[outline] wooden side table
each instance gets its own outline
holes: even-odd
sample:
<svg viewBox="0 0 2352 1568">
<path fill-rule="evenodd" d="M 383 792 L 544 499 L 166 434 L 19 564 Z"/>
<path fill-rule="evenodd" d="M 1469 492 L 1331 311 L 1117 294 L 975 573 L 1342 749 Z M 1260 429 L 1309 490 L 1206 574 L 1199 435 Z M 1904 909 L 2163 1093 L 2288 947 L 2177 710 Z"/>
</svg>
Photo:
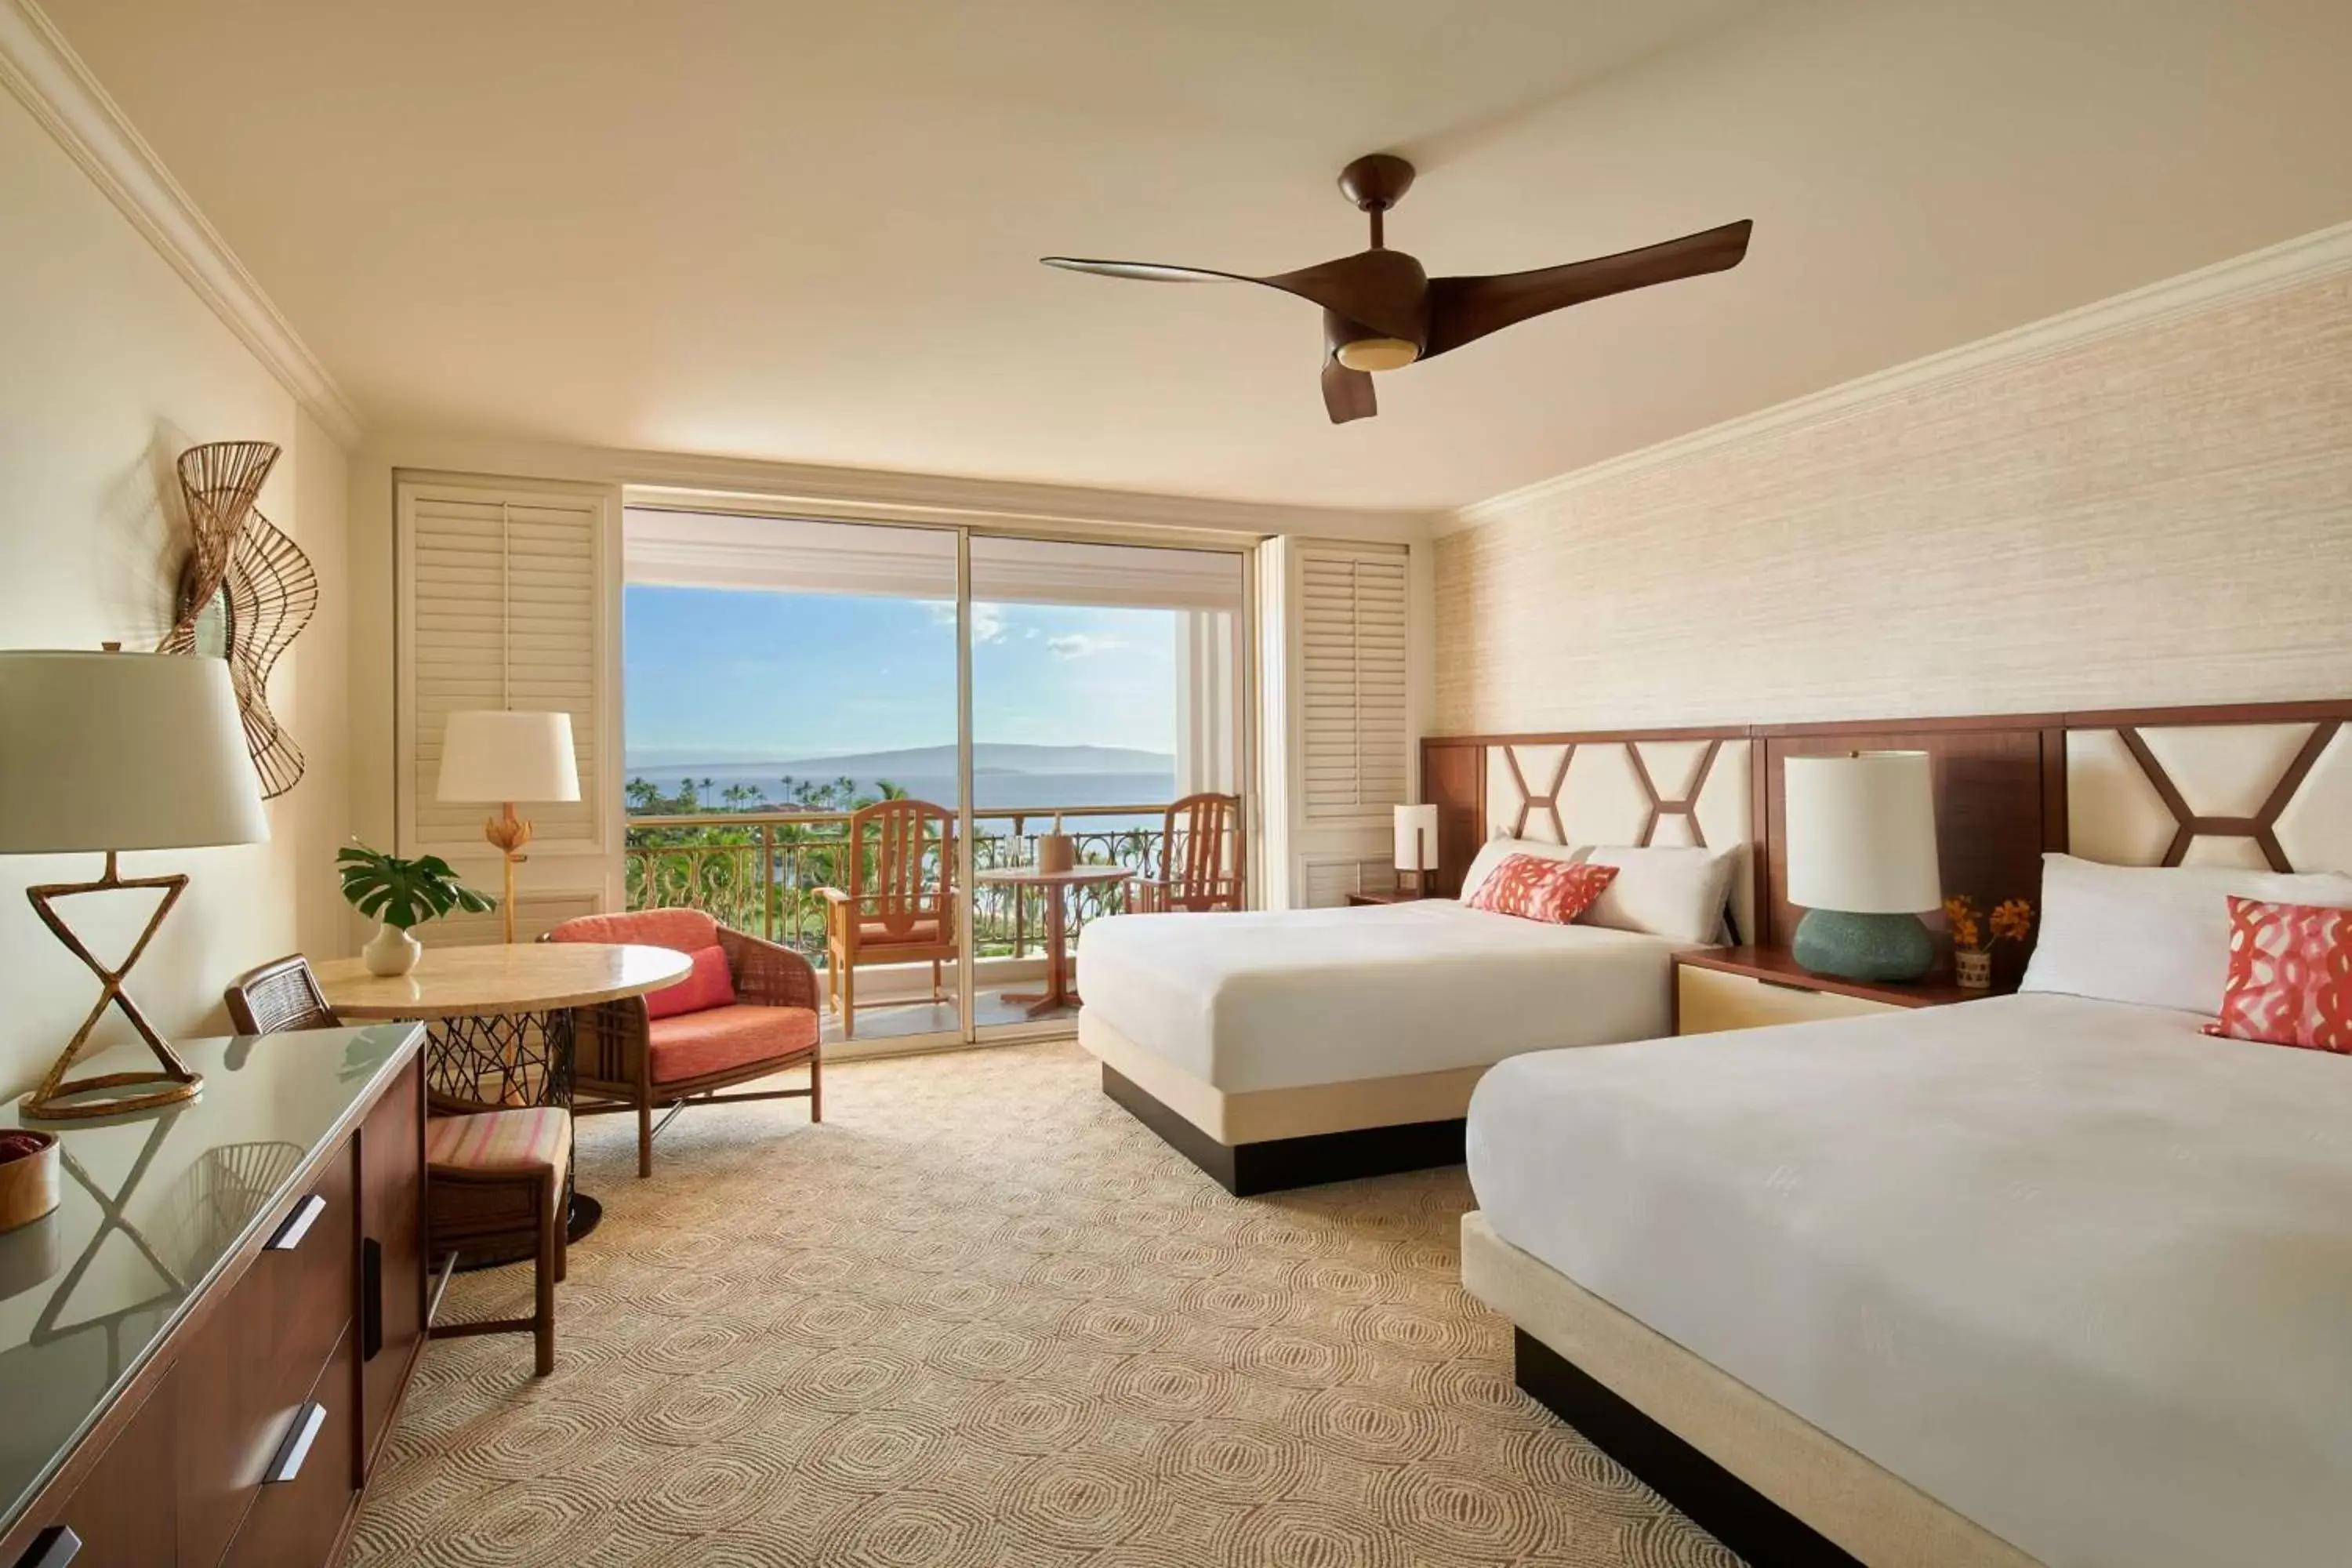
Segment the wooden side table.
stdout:
<svg viewBox="0 0 2352 1568">
<path fill-rule="evenodd" d="M 1035 888 L 1043 891 L 1045 909 L 1046 984 L 1043 994 L 1005 994 L 1005 1002 L 1025 1006 L 1028 1017 L 1034 1018 L 1081 1005 L 1073 984 L 1070 958 L 1066 952 L 1066 895 L 1073 889 L 1092 886 L 1105 887 L 1129 879 L 1135 872 L 1118 867 L 1082 866 L 1065 871 L 1047 872 L 1034 867 L 1004 868 L 976 872 L 977 881 L 1016 889 Z"/>
<path fill-rule="evenodd" d="M 1939 976 L 1916 984 L 1854 981 L 1816 974 L 1802 968 L 1786 950 L 1755 947 L 1729 947 L 1679 952 L 1673 957 L 1675 1033 L 1691 1035 L 1874 1014 L 1978 1000 L 1998 992 L 1962 988 Z"/>
<path fill-rule="evenodd" d="M 1384 891 L 1351 892 L 1345 897 L 1348 907 L 1362 907 L 1422 901 L 1427 895 L 1404 889 L 1392 889 Z"/>
</svg>

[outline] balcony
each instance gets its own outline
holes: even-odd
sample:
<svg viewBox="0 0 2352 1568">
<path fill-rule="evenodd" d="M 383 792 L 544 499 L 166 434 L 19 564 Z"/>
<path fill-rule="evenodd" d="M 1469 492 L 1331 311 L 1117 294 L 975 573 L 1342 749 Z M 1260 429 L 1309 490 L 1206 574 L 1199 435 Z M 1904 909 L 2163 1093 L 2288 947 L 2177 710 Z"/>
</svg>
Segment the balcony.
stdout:
<svg viewBox="0 0 2352 1568">
<path fill-rule="evenodd" d="M 817 889 L 846 885 L 848 812 L 750 810 L 630 817 L 625 856 L 626 908 L 692 907 L 724 923 L 803 952 L 826 980 L 826 906 Z M 986 808 L 974 811 L 974 866 L 979 870 L 1034 864 L 1037 835 L 1050 831 L 1058 816 L 1083 864 L 1121 867 L 1140 875 L 1157 874 L 1166 805 L 1147 803 L 1031 808 Z M 982 1026 L 1026 1021 L 1025 1012 L 1003 1001 L 1003 994 L 1042 974 L 1046 921 L 1040 892 L 982 882 L 972 899 L 977 1022 Z M 929 1006 L 929 973 L 859 967 L 859 1039 L 955 1029 L 955 1005 Z M 1127 910 L 1128 888 L 1118 883 L 1068 892 L 1066 938 L 1073 947 L 1086 921 Z"/>
</svg>

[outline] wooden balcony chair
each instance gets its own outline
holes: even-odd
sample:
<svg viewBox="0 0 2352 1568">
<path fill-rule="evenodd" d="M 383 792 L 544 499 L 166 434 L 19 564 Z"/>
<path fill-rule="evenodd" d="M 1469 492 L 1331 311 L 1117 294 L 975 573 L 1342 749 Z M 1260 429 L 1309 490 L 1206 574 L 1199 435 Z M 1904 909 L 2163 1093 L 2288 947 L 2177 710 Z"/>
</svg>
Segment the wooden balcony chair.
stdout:
<svg viewBox="0 0 2352 1568">
<path fill-rule="evenodd" d="M 855 1037 L 855 975 L 858 965 L 929 962 L 934 1004 L 942 998 L 942 964 L 958 959 L 953 879 L 956 858 L 954 814 L 925 801 L 894 800 L 866 806 L 852 815 L 840 872 L 847 887 L 821 887 L 817 892 L 826 900 L 832 1000 L 845 1038 Z"/>
<path fill-rule="evenodd" d="M 569 1114 L 562 1107 L 531 1107 L 450 1115 L 428 1114 L 425 1125 L 425 1245 L 428 1257 L 450 1266 L 467 1250 L 530 1249 L 535 1260 L 533 1312 L 530 1317 L 428 1325 L 431 1337 L 450 1338 L 493 1332 L 531 1332 L 535 1342 L 535 1376 L 553 1371 L 555 1337 L 554 1288 L 568 1269 L 564 1196 L 572 1144 Z M 275 1034 L 341 1026 L 306 960 L 299 954 L 255 968 L 229 984 L 224 997 L 234 1026 L 241 1035 Z"/>
<path fill-rule="evenodd" d="M 575 1115 L 635 1110 L 638 1124 L 638 1175 L 650 1176 L 653 1140 L 690 1101 L 717 1104 L 806 1097 L 812 1123 L 823 1120 L 817 984 L 812 965 L 796 952 L 724 927 L 700 910 L 672 908 L 575 918 L 552 928 L 540 941 L 632 943 L 666 947 L 697 958 L 697 971 L 676 984 L 654 994 L 575 1009 Z M 728 1093 L 719 1091 L 805 1065 L 807 1087 Z M 656 1105 L 669 1108 L 658 1124 L 652 1120 Z"/>
<path fill-rule="evenodd" d="M 1244 847 L 1238 795 L 1200 792 L 1171 803 L 1164 816 L 1158 875 L 1129 881 L 1131 907 L 1139 912 L 1198 912 L 1243 910 L 1245 897 Z"/>
</svg>

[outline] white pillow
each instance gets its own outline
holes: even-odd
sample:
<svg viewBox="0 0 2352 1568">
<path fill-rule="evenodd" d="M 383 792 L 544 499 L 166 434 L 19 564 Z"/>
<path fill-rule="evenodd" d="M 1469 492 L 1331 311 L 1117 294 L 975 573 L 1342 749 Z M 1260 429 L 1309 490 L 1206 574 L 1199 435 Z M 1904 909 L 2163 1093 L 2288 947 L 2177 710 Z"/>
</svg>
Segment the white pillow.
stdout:
<svg viewBox="0 0 2352 1568">
<path fill-rule="evenodd" d="M 1466 903 L 1502 861 L 1513 854 L 1525 854 L 1549 860 L 1577 861 L 1585 854 L 1585 848 L 1546 842 L 1498 837 L 1490 839 L 1479 848 L 1465 874 L 1459 896 L 1460 901 Z"/>
<path fill-rule="evenodd" d="M 1619 867 L 1618 875 L 1580 918 L 1581 923 L 1652 934 L 1696 944 L 1713 944 L 1723 940 L 1726 901 L 1740 859 L 1738 848 L 1606 847 L 1588 847 L 1583 857 L 1588 863 Z"/>
<path fill-rule="evenodd" d="M 2328 907 L 2352 907 L 2352 878 L 2332 873 L 2286 874 L 2228 867 L 2137 868 L 2106 865 L 2057 853 L 2044 854 L 2040 935 L 2021 985 L 2027 992 L 2053 992 L 2210 1016 L 2217 1014 L 2227 980 L 2230 942 L 2229 896 Z"/>
</svg>

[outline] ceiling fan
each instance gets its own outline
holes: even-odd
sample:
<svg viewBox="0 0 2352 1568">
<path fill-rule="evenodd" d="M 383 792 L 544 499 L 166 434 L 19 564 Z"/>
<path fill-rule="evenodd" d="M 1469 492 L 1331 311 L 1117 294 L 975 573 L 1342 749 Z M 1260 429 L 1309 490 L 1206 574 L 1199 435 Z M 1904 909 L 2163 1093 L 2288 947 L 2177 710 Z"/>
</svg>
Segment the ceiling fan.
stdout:
<svg viewBox="0 0 2352 1568">
<path fill-rule="evenodd" d="M 1350 256 L 1264 279 L 1192 267 L 1059 257 L 1041 258 L 1049 267 L 1148 281 L 1244 280 L 1292 293 L 1323 307 L 1327 353 L 1321 378 L 1325 405 L 1334 424 L 1370 416 L 1377 413 L 1371 373 L 1393 370 L 1430 358 L 1517 322 L 1590 300 L 1736 267 L 1745 255 L 1753 222 L 1747 220 L 1614 255 L 1507 275 L 1429 278 L 1414 257 L 1383 247 L 1383 216 L 1410 189 L 1415 172 L 1409 161 L 1387 153 L 1354 160 L 1339 175 L 1339 191 L 1370 217 L 1371 247 Z"/>
</svg>

